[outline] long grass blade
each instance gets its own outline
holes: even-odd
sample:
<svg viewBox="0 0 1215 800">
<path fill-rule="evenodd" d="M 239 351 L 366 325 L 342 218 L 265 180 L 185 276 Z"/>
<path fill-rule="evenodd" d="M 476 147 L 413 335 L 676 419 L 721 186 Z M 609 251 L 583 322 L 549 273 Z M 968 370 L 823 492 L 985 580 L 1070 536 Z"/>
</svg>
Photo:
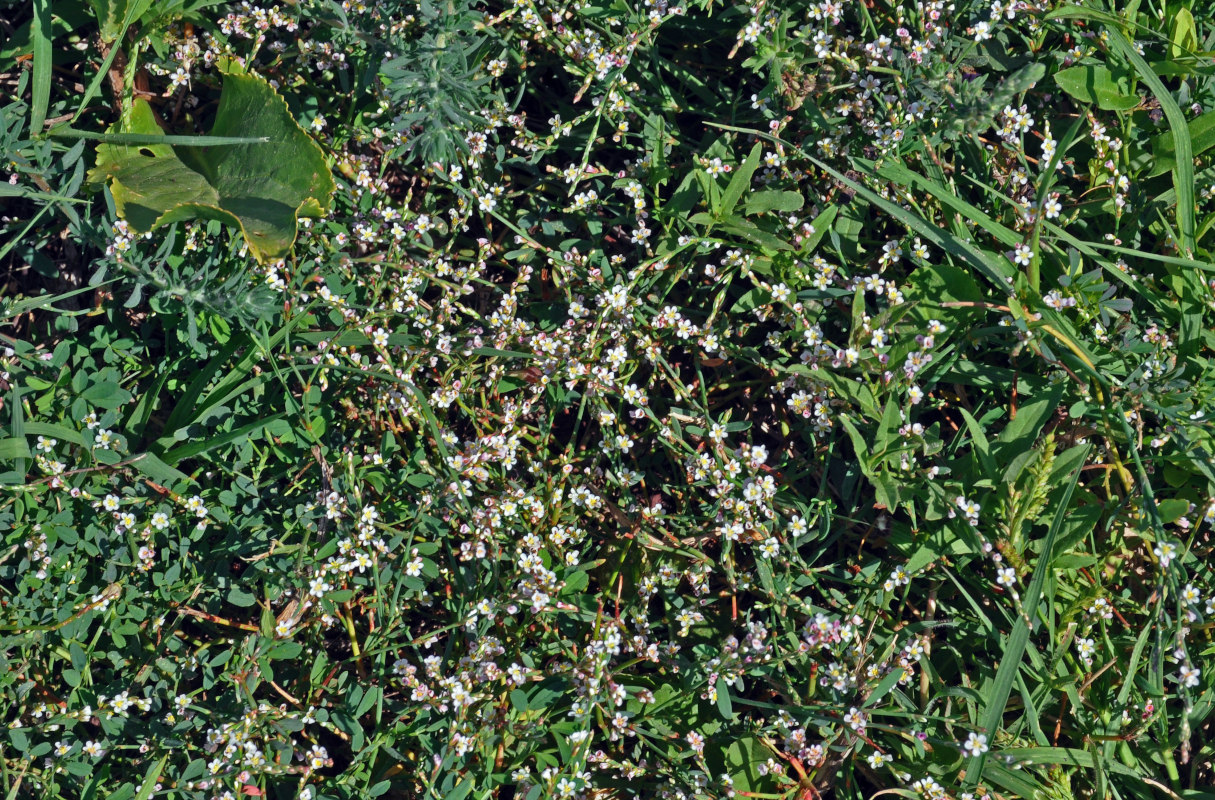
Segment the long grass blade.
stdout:
<svg viewBox="0 0 1215 800">
<path fill-rule="evenodd" d="M 69 126 L 59 126 L 48 132 L 49 136 L 63 138 L 91 140 L 109 144 L 130 145 L 179 145 L 197 147 L 209 147 L 227 145 L 266 143 L 270 141 L 267 137 L 236 137 L 214 136 L 138 134 L 130 133 L 99 133 L 74 129 Z"/>
<path fill-rule="evenodd" d="M 1011 287 L 1012 270 L 1010 265 L 995 258 L 991 258 L 972 245 L 924 220 L 859 183 L 848 178 L 822 161 L 806 154 L 809 160 L 838 181 L 859 194 L 872 204 L 878 207 L 933 244 L 959 258 L 973 267 L 1003 292 L 1007 292 Z"/>
<path fill-rule="evenodd" d="M 1023 603 L 1024 615 L 1015 621 L 993 684 L 987 697 L 982 723 L 989 736 L 993 738 L 1000 727 L 1009 695 L 1013 686 L 1029 641 L 1030 625 L 1035 618 L 1040 603 L 1047 576 L 1053 568 L 1054 545 L 1067 513 L 1072 495 L 1078 483 L 1081 469 L 1077 466 L 1058 504 L 1056 512 L 1042 546 L 1041 552 Z M 982 777 L 987 757 L 986 753 L 968 758 L 965 785 L 968 790 L 976 786 Z M 1085 454 L 1078 464 L 1084 465 L 1090 445 L 1085 445 Z"/>
<path fill-rule="evenodd" d="M 50 100 L 51 79 L 53 66 L 52 62 L 51 31 L 52 33 L 50 0 L 34 0 L 34 14 L 31 26 L 31 39 L 33 55 L 33 74 L 32 97 L 30 112 L 30 135 L 34 136 L 40 133 L 44 125 Z"/>
<path fill-rule="evenodd" d="M 1178 243 L 1183 255 L 1191 256 L 1195 253 L 1196 210 L 1193 150 L 1189 128 L 1180 107 L 1152 69 L 1116 26 L 1106 27 L 1111 45 L 1135 67 L 1141 80 L 1148 86 L 1159 102 L 1169 124 L 1174 143 L 1175 165 L 1172 172 L 1177 198 L 1175 211 L 1178 228 Z M 1195 353 L 1201 339 L 1206 289 L 1202 280 L 1190 271 L 1182 274 L 1181 285 L 1185 295 L 1181 298 L 1182 316 L 1180 328 L 1179 345 L 1183 353 Z"/>
</svg>

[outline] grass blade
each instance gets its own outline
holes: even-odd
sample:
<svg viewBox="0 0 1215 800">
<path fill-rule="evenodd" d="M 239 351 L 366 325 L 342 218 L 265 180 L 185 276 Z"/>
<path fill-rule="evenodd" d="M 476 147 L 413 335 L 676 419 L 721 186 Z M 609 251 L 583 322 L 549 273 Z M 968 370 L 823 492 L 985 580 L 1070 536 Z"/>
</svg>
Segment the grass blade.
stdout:
<svg viewBox="0 0 1215 800">
<path fill-rule="evenodd" d="M 77 109 L 72 118 L 73 124 L 81 116 L 93 98 L 98 94 L 102 83 L 108 75 L 111 67 L 121 48 L 120 45 L 124 39 L 127 30 L 135 21 L 138 14 L 142 14 L 146 7 L 141 8 L 139 3 L 132 3 L 127 6 L 126 11 L 119 34 L 112 43 L 108 45 L 108 51 L 97 73 L 90 83 L 80 101 Z M 104 26 L 105 20 L 97 20 Z"/>
<path fill-rule="evenodd" d="M 1024 240 L 1024 236 L 1019 234 L 996 221 L 980 209 L 962 198 L 958 194 L 897 162 L 889 162 L 877 167 L 874 162 L 855 158 L 855 164 L 869 173 L 908 188 L 914 187 L 927 192 L 939 201 L 967 219 L 972 220 L 1005 246 L 1012 247 Z"/>
<path fill-rule="evenodd" d="M 933 244 L 969 264 L 982 274 L 1003 293 L 1007 293 L 1011 287 L 1012 270 L 1010 265 L 995 258 L 991 258 L 972 245 L 924 220 L 862 185 L 848 178 L 825 163 L 805 153 L 806 158 L 838 181 L 856 192 L 873 204 Z"/>
<path fill-rule="evenodd" d="M 1140 77 L 1156 97 L 1168 121 L 1173 138 L 1176 161 L 1173 176 L 1177 194 L 1177 222 L 1179 229 L 1179 244 L 1183 252 L 1188 255 L 1194 253 L 1195 243 L 1194 238 L 1196 229 L 1193 160 L 1193 150 L 1188 126 L 1180 107 L 1149 65 L 1128 41 L 1117 27 L 1109 26 L 1107 30 L 1110 41 L 1118 52 L 1134 66 Z"/>
<path fill-rule="evenodd" d="M 1019 670 L 1029 640 L 1030 624 L 1035 618 L 1047 576 L 1052 568 L 1054 544 L 1067 512 L 1072 495 L 1078 483 L 1081 471 L 1079 466 L 1074 472 L 1060 501 L 1044 542 L 1039 559 L 1024 598 L 1024 615 L 1015 621 L 991 690 L 987 698 L 982 721 L 988 736 L 993 739 L 1001 723 L 1007 701 Z M 983 777 L 987 754 L 969 757 L 967 764 L 965 784 L 968 790 L 973 789 Z M 1085 456 L 1080 461 L 1080 466 L 1086 461 L 1089 445 L 1085 445 Z"/>
<path fill-rule="evenodd" d="M 132 133 L 99 133 L 74 129 L 67 125 L 54 128 L 48 132 L 49 136 L 64 138 L 92 140 L 110 144 L 131 145 L 178 145 L 198 147 L 208 147 L 226 145 L 268 143 L 269 139 L 265 137 L 236 137 L 214 136 L 138 134 Z"/>
<path fill-rule="evenodd" d="M 31 33 L 33 56 L 33 74 L 32 97 L 30 113 L 30 135 L 34 136 L 42 131 L 49 105 L 52 73 L 51 20 L 51 11 L 50 0 L 34 0 L 34 14 L 31 26 Z"/>
<path fill-rule="evenodd" d="M 267 417 L 245 425 L 232 431 L 197 441 L 174 449 L 164 454 L 161 460 L 164 464 L 171 467 L 185 460 L 196 457 L 217 447 L 251 437 L 255 433 L 274 421 L 286 416 L 285 412 L 279 412 Z"/>
<path fill-rule="evenodd" d="M 1012 286 L 1013 271 L 1011 263 L 1002 259 L 990 257 L 972 245 L 924 220 L 839 172 L 795 144 L 763 131 L 718 123 L 708 123 L 711 127 L 754 135 L 759 138 L 778 143 L 806 158 L 843 185 L 851 189 L 910 229 L 914 231 L 933 244 L 969 264 L 986 277 L 1001 292 L 1007 294 Z M 858 169 L 864 170 L 864 164 L 857 162 Z M 870 169 L 871 176 L 878 177 Z"/>
<path fill-rule="evenodd" d="M 1107 31 L 1110 42 L 1120 55 L 1131 63 L 1158 100 L 1169 124 L 1174 142 L 1175 164 L 1172 172 L 1176 195 L 1176 218 L 1179 231 L 1178 243 L 1183 255 L 1191 256 L 1195 253 L 1196 210 L 1193 150 L 1189 128 L 1183 113 L 1170 93 L 1148 64 L 1116 26 L 1107 26 Z M 1193 271 L 1183 272 L 1181 285 L 1185 292 L 1181 298 L 1182 316 L 1180 328 L 1179 345 L 1182 352 L 1187 354 L 1196 352 L 1201 339 L 1203 325 L 1204 297 L 1207 293 L 1204 283 Z"/>
</svg>

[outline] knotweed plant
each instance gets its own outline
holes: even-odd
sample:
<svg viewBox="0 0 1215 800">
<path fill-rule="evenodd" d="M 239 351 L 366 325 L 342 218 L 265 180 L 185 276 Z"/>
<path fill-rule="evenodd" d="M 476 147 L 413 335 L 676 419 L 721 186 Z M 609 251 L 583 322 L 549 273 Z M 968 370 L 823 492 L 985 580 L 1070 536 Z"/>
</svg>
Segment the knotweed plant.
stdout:
<svg viewBox="0 0 1215 800">
<path fill-rule="evenodd" d="M 944 2 L 372 1 L 303 0 L 281 5 L 182 3 L 154 13 L 123 3 L 36 4 L 13 13 L 14 40 L 0 56 L 12 95 L 0 112 L 6 194 L 0 435 L 0 782 L 6 797 L 77 798 L 821 798 L 1203 798 L 1215 779 L 1212 532 L 1215 521 L 1211 271 L 1214 28 L 1199 3 Z M 279 260 L 249 246 L 218 208 L 169 213 L 148 234 L 117 214 L 112 182 L 84 179 L 102 145 L 169 149 L 210 182 L 202 149 L 260 146 L 208 137 L 231 63 L 267 81 L 300 127 L 321 146 L 336 186 Z M 140 97 L 170 137 L 112 133 Z M 88 38 L 117 24 L 126 34 L 90 49 Z M 271 207 L 254 196 L 239 215 L 252 221 Z"/>
</svg>

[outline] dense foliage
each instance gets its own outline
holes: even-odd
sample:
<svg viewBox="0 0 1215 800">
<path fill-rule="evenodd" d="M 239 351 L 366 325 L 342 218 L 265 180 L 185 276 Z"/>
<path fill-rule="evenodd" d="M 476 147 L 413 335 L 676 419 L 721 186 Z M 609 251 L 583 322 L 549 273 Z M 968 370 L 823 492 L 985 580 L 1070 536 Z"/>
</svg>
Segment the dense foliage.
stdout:
<svg viewBox="0 0 1215 800">
<path fill-rule="evenodd" d="M 0 790 L 6 798 L 724 798 L 1215 798 L 1212 532 L 1215 513 L 1212 229 L 1215 225 L 1215 19 L 1192 0 L 762 1 L 482 0 L 300 0 L 270 7 L 216 0 L 34 0 L 2 4 L 0 375 Z"/>
</svg>

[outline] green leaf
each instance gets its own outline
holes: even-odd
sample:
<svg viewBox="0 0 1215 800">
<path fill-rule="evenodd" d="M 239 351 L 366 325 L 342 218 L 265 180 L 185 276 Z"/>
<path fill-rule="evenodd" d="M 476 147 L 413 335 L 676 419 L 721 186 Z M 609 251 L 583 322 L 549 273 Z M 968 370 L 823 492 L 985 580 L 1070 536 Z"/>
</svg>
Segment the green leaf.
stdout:
<svg viewBox="0 0 1215 800">
<path fill-rule="evenodd" d="M 841 173 L 820 160 L 806 154 L 807 158 L 825 172 L 920 235 L 925 239 L 970 264 L 1001 291 L 1007 292 L 1012 272 L 1011 266 L 1006 259 L 997 258 L 925 220 Z"/>
<path fill-rule="evenodd" d="M 49 106 L 52 72 L 51 23 L 51 0 L 35 0 L 33 7 L 34 12 L 31 24 L 31 34 L 33 49 L 33 82 L 30 112 L 30 135 L 41 133 Z"/>
<path fill-rule="evenodd" d="M 132 396 L 130 392 L 113 382 L 103 382 L 94 384 L 85 390 L 81 396 L 92 405 L 109 410 L 114 409 L 131 400 Z"/>
<path fill-rule="evenodd" d="M 716 705 L 723 718 L 731 721 L 734 717 L 733 705 L 729 693 L 729 684 L 725 679 L 719 676 L 715 684 L 716 694 Z"/>
<path fill-rule="evenodd" d="M 0 439 L 0 461 L 11 461 L 19 458 L 24 459 L 32 458 L 32 454 L 29 448 L 28 443 L 25 437 L 13 437 L 9 438 Z"/>
<path fill-rule="evenodd" d="M 534 359 L 538 357 L 533 353 L 511 350 L 507 350 L 490 347 L 480 347 L 472 350 L 473 355 L 502 357 L 507 358 L 513 358 Z M 393 344 L 390 337 L 390 344 Z"/>
<path fill-rule="evenodd" d="M 470 778 L 466 778 L 457 785 L 449 792 L 445 794 L 445 800 L 463 800 L 470 795 L 474 787 L 474 781 Z"/>
<path fill-rule="evenodd" d="M 904 675 L 905 670 L 902 666 L 896 665 L 889 673 L 882 678 L 872 692 L 865 700 L 863 705 L 867 708 L 871 708 L 875 706 L 896 686 L 898 682 Z"/>
<path fill-rule="evenodd" d="M 149 800 L 155 790 L 169 756 L 166 754 L 155 764 L 150 767 L 136 795 L 136 800 Z"/>
<path fill-rule="evenodd" d="M 407 475 L 405 479 L 409 485 L 419 488 L 424 488 L 435 482 L 435 477 L 427 473 L 418 472 Z"/>
<path fill-rule="evenodd" d="M 722 195 L 720 207 L 717 212 L 720 217 L 729 217 L 744 192 L 750 187 L 751 179 L 758 166 L 762 150 L 762 144 L 757 142 L 745 162 L 737 169 Z"/>
<path fill-rule="evenodd" d="M 1116 15 L 1103 11 L 1075 5 L 1070 5 L 1053 10 L 1045 16 L 1045 20 L 1064 19 L 1090 19 L 1114 25 L 1122 25 L 1126 22 Z"/>
<path fill-rule="evenodd" d="M 1081 473 L 1081 466 L 1086 459 L 1081 459 L 1062 496 L 1042 547 L 1030 584 L 1023 598 L 1024 616 L 1017 617 L 1007 641 L 993 684 L 986 688 L 983 714 L 981 718 L 989 739 L 994 739 L 1003 718 L 1006 704 L 1029 641 L 1030 628 L 1035 619 L 1048 575 L 1053 572 L 1054 545 L 1069 508 L 1070 502 Z M 970 789 L 977 785 L 984 772 L 987 754 L 969 757 L 966 767 L 965 788 Z M 1086 457 L 1090 445 L 1084 445 Z"/>
<path fill-rule="evenodd" d="M 984 211 L 958 196 L 957 192 L 927 178 L 896 162 L 889 162 L 877 167 L 876 163 L 856 158 L 856 163 L 872 173 L 909 189 L 913 188 L 928 192 L 945 205 L 951 208 L 965 219 L 977 223 L 1004 245 L 1011 248 L 1024 240 L 1024 236 L 1019 234 L 994 220 Z"/>
<path fill-rule="evenodd" d="M 770 190 L 753 193 L 744 204 L 744 212 L 747 216 L 770 211 L 789 212 L 799 210 L 803 205 L 804 199 L 799 192 Z"/>
<path fill-rule="evenodd" d="M 108 144 L 129 145 L 154 145 L 158 144 L 195 146 L 200 147 L 213 147 L 227 145 L 268 143 L 269 139 L 265 137 L 176 135 L 129 133 L 99 133 L 74 129 L 67 123 L 48 130 L 47 135 L 51 137 L 97 141 Z"/>
<path fill-rule="evenodd" d="M 227 598 L 228 602 L 238 607 L 245 608 L 253 606 L 256 602 L 256 596 L 246 591 L 238 586 L 233 586 L 228 593 Z"/>
<path fill-rule="evenodd" d="M 369 687 L 359 702 L 354 714 L 356 720 L 368 712 L 372 706 L 376 704 L 380 697 L 380 687 Z"/>
<path fill-rule="evenodd" d="M 131 459 L 132 466 L 148 478 L 160 484 L 170 488 L 182 483 L 194 483 L 192 479 L 181 471 L 170 466 L 152 453 L 143 453 Z"/>
<path fill-rule="evenodd" d="M 140 16 L 151 4 L 152 0 L 89 0 L 97 19 L 100 29 L 100 34 L 103 41 L 109 43 L 116 41 L 130 24 Z"/>
<path fill-rule="evenodd" d="M 721 224 L 721 228 L 728 232 L 762 246 L 774 250 L 783 250 L 788 251 L 793 250 L 792 246 L 783 240 L 751 223 L 736 217 L 725 220 Z"/>
<path fill-rule="evenodd" d="M 812 252 L 824 236 L 830 229 L 839 208 L 833 204 L 828 206 L 816 216 L 812 223 L 813 233 L 802 241 L 802 248 L 807 252 Z"/>
<path fill-rule="evenodd" d="M 1065 387 L 1060 383 L 1055 383 L 1050 389 L 1031 401 L 1018 408 L 1015 418 L 1002 430 L 993 445 L 993 453 L 999 463 L 1009 465 L 1020 455 L 1030 450 L 1049 419 L 1059 406 Z M 1005 475 L 1004 480 L 1010 480 L 1013 476 Z"/>
<path fill-rule="evenodd" d="M 234 430 L 206 439 L 195 441 L 172 450 L 162 455 L 164 463 L 171 466 L 179 463 L 184 460 L 196 457 L 214 448 L 249 438 L 273 421 L 286 416 L 283 411 L 266 418 L 249 423 Z"/>
<path fill-rule="evenodd" d="M 1193 146 L 1186 120 L 1175 99 L 1119 29 L 1110 26 L 1107 31 L 1110 43 L 1119 54 L 1133 65 L 1140 78 L 1148 87 L 1158 100 L 1172 131 L 1176 163 L 1172 171 L 1176 196 L 1176 219 L 1179 232 L 1179 244 L 1183 255 L 1191 256 L 1195 253 L 1196 209 Z M 1188 355 L 1195 352 L 1201 339 L 1206 299 L 1209 293 L 1203 280 L 1191 270 L 1182 274 L 1181 319 L 1179 342 L 1182 353 Z"/>
<path fill-rule="evenodd" d="M 772 779 L 763 777 L 766 771 L 760 769 L 772 757 L 772 753 L 757 736 L 743 736 L 731 744 L 725 752 L 725 766 L 734 783 L 734 790 L 748 792 L 767 787 L 773 783 Z"/>
<path fill-rule="evenodd" d="M 1178 58 L 1193 54 L 1199 47 L 1195 19 L 1191 11 L 1183 5 L 1178 11 L 1174 13 L 1170 33 L 1170 58 Z"/>
<path fill-rule="evenodd" d="M 10 419 L 9 430 L 11 438 L 25 441 L 26 427 L 23 407 L 21 401 L 22 389 L 18 386 L 13 384 L 9 401 L 10 409 Z M 14 455 L 14 472 L 23 479 L 27 471 L 28 459 L 19 453 Z"/>
<path fill-rule="evenodd" d="M 79 445 L 83 445 L 83 438 L 78 431 L 59 425 L 31 421 L 25 423 L 24 428 L 26 435 L 41 435 L 57 439 L 62 442 Z"/>
<path fill-rule="evenodd" d="M 1193 148 L 1188 126 L 1181 110 L 1172 95 L 1119 29 L 1110 26 L 1107 31 L 1110 42 L 1119 53 L 1134 66 L 1141 80 L 1148 86 L 1159 102 L 1168 122 L 1173 136 L 1176 165 L 1174 169 L 1174 180 L 1177 196 L 1177 220 L 1181 238 L 1180 244 L 1184 253 L 1189 254 L 1194 251 L 1195 210 L 1193 160 Z"/>
<path fill-rule="evenodd" d="M 743 294 L 735 304 L 731 307 L 731 312 L 737 314 L 751 311 L 768 301 L 769 293 L 760 287 L 753 287 Z"/>
<path fill-rule="evenodd" d="M 1061 70 L 1055 74 L 1054 79 L 1059 88 L 1082 103 L 1094 103 L 1103 110 L 1120 111 L 1127 111 L 1138 106 L 1141 102 L 1139 96 L 1132 91 L 1129 73 L 1123 72 L 1116 73 L 1101 65 L 1078 65 Z"/>
<path fill-rule="evenodd" d="M 1189 506 L 1189 502 L 1183 499 L 1170 499 L 1158 501 L 1158 510 L 1162 524 L 1171 524 L 1184 515 L 1187 511 Z"/>
<path fill-rule="evenodd" d="M 296 239 L 298 216 L 321 217 L 328 209 L 335 186 L 321 149 L 292 117 L 284 101 L 264 79 L 246 72 L 231 59 L 218 64 L 225 80 L 211 136 L 263 139 L 267 142 L 206 147 L 158 143 L 139 145 L 103 144 L 98 147 L 97 167 L 89 173 L 93 180 L 108 180 L 119 212 L 138 233 L 162 225 L 192 219 L 215 219 L 240 229 L 251 252 L 262 263 L 286 256 Z M 150 104 L 138 98 L 115 133 L 160 136 L 162 132 Z"/>
</svg>

